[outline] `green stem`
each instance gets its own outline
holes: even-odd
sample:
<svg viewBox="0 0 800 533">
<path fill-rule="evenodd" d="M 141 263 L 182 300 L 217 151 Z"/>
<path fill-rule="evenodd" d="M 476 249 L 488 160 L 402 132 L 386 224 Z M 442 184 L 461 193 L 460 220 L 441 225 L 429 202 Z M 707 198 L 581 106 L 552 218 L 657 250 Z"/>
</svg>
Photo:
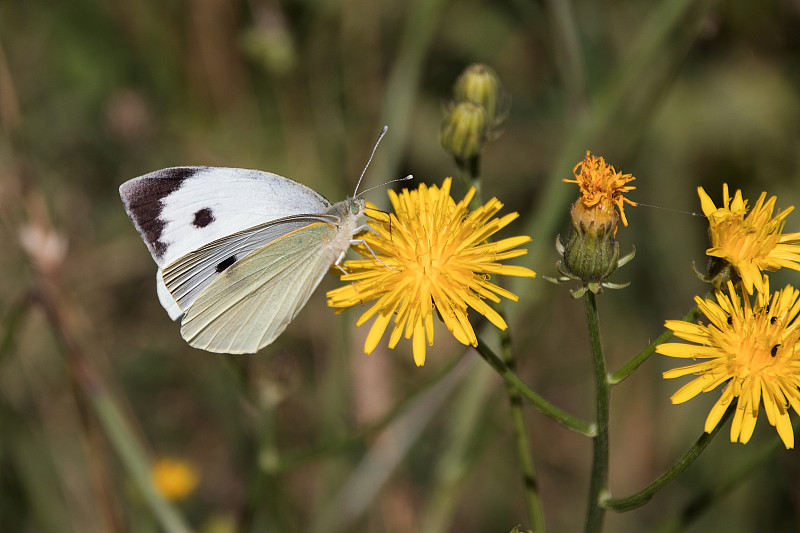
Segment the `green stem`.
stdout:
<svg viewBox="0 0 800 533">
<path fill-rule="evenodd" d="M 532 459 L 530 455 L 530 447 L 524 422 L 522 399 L 520 392 L 507 382 L 507 389 L 510 405 L 510 412 L 512 421 L 517 452 L 521 467 L 530 522 L 533 531 L 544 533 L 545 529 L 544 515 L 538 490 L 538 484 Z M 505 363 L 512 372 L 516 372 L 516 359 L 513 352 L 509 333 L 507 330 L 500 332 L 503 357 Z"/>
<path fill-rule="evenodd" d="M 605 510 L 600 504 L 607 491 L 609 454 L 608 432 L 610 389 L 602 347 L 598 313 L 595 294 L 588 290 L 584 297 L 595 371 L 596 395 L 596 416 L 597 432 L 593 439 L 593 462 L 588 507 L 584 531 L 588 533 L 602 531 Z"/>
<path fill-rule="evenodd" d="M 615 385 L 623 381 L 627 378 L 643 363 L 655 352 L 657 346 L 669 340 L 674 334 L 672 330 L 666 330 L 635 357 L 620 369 L 609 376 L 609 384 Z M 695 322 L 702 312 L 696 307 L 685 315 L 680 319 L 686 322 Z"/>
<path fill-rule="evenodd" d="M 783 444 L 777 436 L 770 444 L 763 447 L 752 455 L 748 454 L 744 464 L 739 466 L 725 479 L 718 485 L 694 495 L 683 507 L 682 512 L 657 529 L 661 533 L 686 531 L 690 524 L 694 522 L 715 503 L 719 503 L 722 498 L 738 486 L 758 469 L 763 468 L 766 463 Z"/>
<path fill-rule="evenodd" d="M 525 384 L 478 336 L 477 352 L 503 379 L 533 405 L 540 412 L 567 428 L 587 436 L 594 437 L 596 430 L 595 426 L 570 415 L 546 400 Z"/>
<path fill-rule="evenodd" d="M 605 508 L 617 511 L 629 511 L 647 503 L 655 493 L 663 488 L 691 465 L 704 450 L 735 411 L 736 405 L 732 403 L 717 425 L 711 433 L 703 433 L 689 450 L 666 472 L 649 485 L 640 491 L 628 497 L 622 498 L 609 498 L 602 502 Z"/>
<path fill-rule="evenodd" d="M 482 195 L 482 191 L 480 173 L 481 156 L 479 154 L 465 161 L 456 159 L 456 163 L 458 170 L 458 177 L 466 191 L 473 187 L 476 189 L 476 193 L 470 202 L 469 206 L 471 210 L 476 210 L 483 204 Z"/>
</svg>

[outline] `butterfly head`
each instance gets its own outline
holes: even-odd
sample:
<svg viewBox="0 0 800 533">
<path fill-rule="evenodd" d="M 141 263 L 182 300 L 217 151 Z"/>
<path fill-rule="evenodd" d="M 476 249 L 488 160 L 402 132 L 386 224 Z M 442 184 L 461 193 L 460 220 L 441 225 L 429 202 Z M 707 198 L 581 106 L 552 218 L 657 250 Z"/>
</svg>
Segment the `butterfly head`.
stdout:
<svg viewBox="0 0 800 533">
<path fill-rule="evenodd" d="M 351 198 L 347 200 L 348 212 L 354 216 L 359 216 L 363 214 L 366 208 L 366 200 L 362 198 Z"/>
</svg>

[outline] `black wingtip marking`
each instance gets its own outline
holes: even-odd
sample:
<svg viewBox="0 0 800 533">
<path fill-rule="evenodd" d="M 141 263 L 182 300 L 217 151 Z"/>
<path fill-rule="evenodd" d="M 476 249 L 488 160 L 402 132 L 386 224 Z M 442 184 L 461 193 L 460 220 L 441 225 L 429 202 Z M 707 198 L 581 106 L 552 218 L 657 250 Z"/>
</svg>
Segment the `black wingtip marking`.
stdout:
<svg viewBox="0 0 800 533">
<path fill-rule="evenodd" d="M 203 228 L 207 226 L 215 220 L 212 210 L 209 208 L 203 208 L 194 213 L 194 219 L 192 223 L 194 227 L 199 228 Z"/>
<path fill-rule="evenodd" d="M 234 264 L 236 260 L 236 256 L 231 256 L 226 259 L 220 262 L 216 267 L 216 272 L 220 273 L 222 272 Z"/>
<path fill-rule="evenodd" d="M 157 171 L 127 183 L 120 187 L 120 193 L 127 212 L 151 249 L 153 254 L 160 259 L 166 252 L 168 245 L 159 240 L 167 223 L 160 218 L 163 207 L 163 199 L 178 190 L 182 185 L 184 181 L 203 169 L 203 167 L 175 167 Z"/>
</svg>

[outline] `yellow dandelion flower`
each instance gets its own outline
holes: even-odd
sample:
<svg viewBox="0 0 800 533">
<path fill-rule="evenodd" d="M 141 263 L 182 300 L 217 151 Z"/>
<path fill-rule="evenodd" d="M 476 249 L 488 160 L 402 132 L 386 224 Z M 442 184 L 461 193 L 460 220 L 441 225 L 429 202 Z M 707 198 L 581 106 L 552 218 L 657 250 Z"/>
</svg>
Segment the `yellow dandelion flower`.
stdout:
<svg viewBox="0 0 800 533">
<path fill-rule="evenodd" d="M 782 234 L 787 215 L 794 209 L 793 205 L 779 212 L 773 218 L 776 196 L 767 199 L 764 191 L 748 214 L 748 206 L 739 189 L 731 199 L 727 184 L 723 184 L 723 207 L 717 208 L 709 196 L 702 188 L 698 188 L 703 212 L 709 218 L 711 246 L 705 253 L 710 256 L 718 257 L 728 262 L 734 267 L 741 278 L 748 293 L 753 294 L 755 288 L 763 292 L 762 281 L 762 271 L 766 270 L 773 271 L 783 267 L 800 270 L 800 233 Z"/>
<path fill-rule="evenodd" d="M 762 283 L 766 291 L 757 293 L 752 304 L 748 295 L 740 299 L 732 283 L 728 281 L 728 294 L 716 291 L 716 302 L 695 297 L 698 305 L 710 322 L 707 326 L 669 319 L 665 324 L 679 338 L 696 344 L 668 343 L 657 346 L 656 352 L 672 357 L 699 360 L 693 364 L 665 372 L 663 378 L 674 378 L 689 375 L 698 376 L 677 391 L 671 399 L 674 404 L 685 402 L 702 392 L 708 392 L 720 385 L 726 383 L 721 395 L 707 417 L 704 430 L 711 433 L 735 397 L 739 399 L 730 432 L 731 441 L 747 443 L 752 435 L 762 400 L 769 424 L 775 426 L 786 448 L 794 448 L 794 438 L 791 421 L 788 412 L 790 407 L 800 413 L 800 321 L 796 318 L 800 310 L 799 291 L 788 285 L 770 298 L 767 276 Z"/>
<path fill-rule="evenodd" d="M 624 202 L 636 207 L 637 204 L 623 195 L 636 187 L 627 184 L 636 179 L 630 174 L 624 174 L 615 171 L 614 167 L 606 163 L 603 157 L 592 156 L 587 150 L 585 159 L 574 167 L 573 172 L 576 179 L 562 179 L 566 183 L 578 183 L 581 193 L 581 200 L 585 207 L 592 208 L 598 212 L 613 216 L 613 209 L 617 209 L 624 225 L 627 226 L 627 221 L 624 211 Z"/>
<path fill-rule="evenodd" d="M 523 255 L 527 250 L 516 248 L 531 240 L 526 236 L 508 238 L 495 242 L 487 242 L 488 238 L 517 218 L 516 212 L 493 219 L 503 204 L 494 198 L 475 211 L 468 211 L 468 204 L 476 192 L 473 187 L 458 204 L 450 197 L 451 178 L 446 178 L 441 188 L 422 185 L 416 190 L 388 191 L 395 212 L 391 216 L 369 207 L 367 211 L 373 231 L 362 234 L 366 245 L 355 248 L 365 258 L 346 262 L 348 273 L 340 278 L 349 284 L 328 292 L 328 304 L 339 312 L 361 303 L 376 301 L 357 321 L 358 326 L 375 317 L 365 345 L 367 355 L 373 351 L 393 318 L 394 324 L 388 346 L 393 349 L 402 337 L 412 340 L 415 363 L 420 367 L 425 361 L 427 344 L 433 346 L 433 319 L 436 309 L 457 341 L 467 345 L 477 346 L 477 338 L 467 316 L 469 307 L 484 315 L 498 328 L 506 329 L 505 320 L 484 301 L 500 302 L 500 296 L 516 301 L 515 295 L 491 282 L 490 275 L 536 276 L 534 272 L 524 267 L 505 265 L 500 262 Z"/>
<path fill-rule="evenodd" d="M 151 473 L 155 486 L 165 499 L 176 501 L 183 499 L 189 495 L 196 487 L 199 481 L 199 474 L 196 468 L 190 463 L 183 460 L 171 458 L 161 458 L 154 463 L 151 468 Z"/>
</svg>

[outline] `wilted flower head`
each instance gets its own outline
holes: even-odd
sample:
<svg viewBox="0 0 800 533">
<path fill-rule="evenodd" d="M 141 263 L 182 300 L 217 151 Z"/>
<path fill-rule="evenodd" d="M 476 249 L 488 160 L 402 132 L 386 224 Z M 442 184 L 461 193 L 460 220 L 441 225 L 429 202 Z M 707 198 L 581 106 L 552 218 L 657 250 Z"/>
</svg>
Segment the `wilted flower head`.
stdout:
<svg viewBox="0 0 800 533">
<path fill-rule="evenodd" d="M 604 288 L 622 288 L 628 284 L 618 285 L 605 281 L 615 270 L 633 258 L 633 252 L 619 259 L 619 245 L 615 238 L 620 219 L 627 225 L 623 208 L 625 201 L 633 206 L 637 204 L 622 195 L 636 188 L 626 184 L 634 179 L 632 175 L 619 173 L 601 157 L 592 156 L 587 150 L 585 159 L 573 168 L 574 180 L 564 178 L 564 182 L 579 184 L 580 196 L 572 206 L 570 212 L 574 232 L 564 244 L 558 237 L 556 246 L 563 259 L 556 265 L 563 277 L 553 281 L 581 280 L 585 285 L 578 291 L 572 293 L 574 297 L 581 297 L 587 289 L 597 294 Z"/>
<path fill-rule="evenodd" d="M 433 346 L 433 318 L 437 312 L 456 339 L 466 345 L 477 346 L 477 338 L 468 318 L 469 307 L 486 317 L 501 330 L 507 327 L 505 321 L 485 300 L 500 302 L 500 296 L 516 301 L 518 297 L 490 281 L 492 275 L 535 276 L 534 272 L 524 267 L 504 265 L 502 261 L 524 255 L 526 250 L 516 248 L 531 240 L 528 236 L 513 237 L 490 243 L 486 240 L 518 217 L 516 213 L 493 219 L 503 204 L 494 198 L 471 213 L 467 208 L 475 192 L 474 188 L 457 204 L 450 195 L 451 178 L 447 178 L 441 187 L 420 185 L 417 190 L 388 191 L 395 213 L 388 215 L 368 207 L 369 224 L 374 231 L 361 235 L 367 245 L 355 248 L 365 259 L 345 262 L 348 273 L 340 278 L 349 284 L 328 292 L 328 304 L 339 312 L 361 303 L 375 301 L 357 322 L 358 326 L 375 317 L 365 344 L 365 352 L 370 353 L 377 345 L 390 322 L 394 323 L 388 346 L 393 349 L 402 337 L 413 340 L 414 359 L 417 365 L 425 364 L 427 344 Z"/>
<path fill-rule="evenodd" d="M 592 156 L 588 150 L 584 159 L 573 168 L 574 179 L 562 179 L 565 182 L 578 184 L 581 194 L 580 201 L 588 211 L 592 211 L 595 219 L 613 219 L 615 209 L 618 213 L 623 223 L 627 227 L 627 221 L 624 211 L 624 202 L 634 206 L 638 205 L 624 196 L 624 194 L 636 188 L 627 184 L 636 179 L 630 174 L 617 173 L 613 166 L 606 163 L 603 157 Z"/>
</svg>

